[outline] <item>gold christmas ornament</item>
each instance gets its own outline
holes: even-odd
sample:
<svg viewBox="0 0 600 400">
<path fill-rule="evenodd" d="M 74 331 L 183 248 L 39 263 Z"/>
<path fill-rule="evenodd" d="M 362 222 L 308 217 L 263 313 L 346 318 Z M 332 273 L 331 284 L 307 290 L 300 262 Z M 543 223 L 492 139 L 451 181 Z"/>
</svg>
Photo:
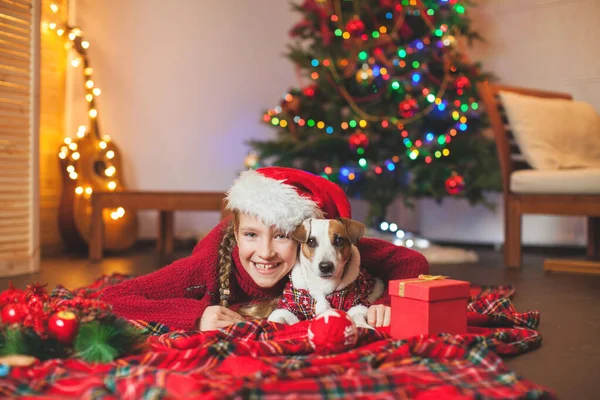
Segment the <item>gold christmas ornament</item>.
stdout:
<svg viewBox="0 0 600 400">
<path fill-rule="evenodd" d="M 373 81 L 373 72 L 371 68 L 363 68 L 356 72 L 356 81 L 361 84 L 364 85 L 368 85 L 372 83 Z"/>
</svg>

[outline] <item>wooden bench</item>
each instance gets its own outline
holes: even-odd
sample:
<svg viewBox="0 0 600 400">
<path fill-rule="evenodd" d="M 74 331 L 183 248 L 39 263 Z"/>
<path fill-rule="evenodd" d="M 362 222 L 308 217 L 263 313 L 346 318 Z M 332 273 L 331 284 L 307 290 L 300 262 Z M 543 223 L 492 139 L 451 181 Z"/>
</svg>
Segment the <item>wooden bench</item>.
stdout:
<svg viewBox="0 0 600 400">
<path fill-rule="evenodd" d="M 122 191 L 118 192 L 96 191 L 91 194 L 91 208 L 92 206 L 90 239 L 89 246 L 89 261 L 99 261 L 103 258 L 104 240 L 104 222 L 102 218 L 102 209 L 107 208 L 116 208 L 121 207 L 136 210 L 151 209 L 159 211 L 159 233 L 157 243 L 157 249 L 164 254 L 169 254 L 173 252 L 174 242 L 174 211 L 217 211 L 221 213 L 221 218 L 225 218 L 229 213 L 225 208 L 225 194 L 221 192 L 165 192 L 143 191 Z"/>
</svg>

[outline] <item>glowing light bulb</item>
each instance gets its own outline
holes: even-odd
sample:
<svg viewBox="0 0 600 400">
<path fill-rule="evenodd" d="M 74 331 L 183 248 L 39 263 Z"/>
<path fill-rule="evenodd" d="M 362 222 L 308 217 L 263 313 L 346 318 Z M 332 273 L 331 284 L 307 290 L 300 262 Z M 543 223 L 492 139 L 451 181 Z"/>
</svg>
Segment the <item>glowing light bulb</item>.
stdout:
<svg viewBox="0 0 600 400">
<path fill-rule="evenodd" d="M 405 237 L 405 232 L 402 230 L 398 230 L 396 233 L 397 238 L 401 239 Z"/>
<path fill-rule="evenodd" d="M 81 195 L 84 191 L 84 189 L 83 188 L 79 186 L 79 187 L 76 188 L 75 191 L 76 194 Z"/>
<path fill-rule="evenodd" d="M 88 68 L 85 68 L 84 73 L 87 77 L 88 76 L 92 75 L 93 71 L 94 70 L 90 67 L 86 67 Z"/>
<path fill-rule="evenodd" d="M 93 191 L 94 190 L 90 187 L 86 187 L 85 192 L 87 195 L 91 195 Z"/>
<path fill-rule="evenodd" d="M 107 185 L 110 190 L 114 190 L 116 187 L 117 186 L 116 182 L 112 181 L 107 184 L 109 185 Z"/>
<path fill-rule="evenodd" d="M 64 33 L 65 32 L 64 29 L 58 29 L 56 32 L 58 36 L 62 36 Z"/>
<path fill-rule="evenodd" d="M 76 34 L 74 32 L 70 32 L 68 36 L 71 41 L 72 41 L 76 38 Z"/>
<path fill-rule="evenodd" d="M 78 175 L 76 172 L 73 172 L 69 174 L 69 177 L 73 180 L 77 179 Z"/>
<path fill-rule="evenodd" d="M 74 152 L 71 156 L 73 160 L 78 160 L 80 157 L 80 153 L 76 152 Z"/>
<path fill-rule="evenodd" d="M 52 30 L 56 29 L 57 25 L 56 23 L 49 23 L 49 25 L 48 25 L 51 30 Z"/>
<path fill-rule="evenodd" d="M 85 135 L 85 131 L 79 131 L 78 130 L 77 135 L 79 138 L 83 138 Z"/>
<path fill-rule="evenodd" d="M 116 171 L 115 167 L 113 165 L 105 170 L 105 174 L 110 177 L 114 175 Z"/>
<path fill-rule="evenodd" d="M 87 129 L 85 125 L 80 125 L 78 128 L 78 132 L 85 132 Z"/>
<path fill-rule="evenodd" d="M 102 140 L 99 144 L 99 146 L 101 149 L 105 149 L 107 147 L 107 143 L 103 141 Z"/>
<path fill-rule="evenodd" d="M 109 160 L 110 159 L 114 158 L 115 154 L 114 151 L 110 150 L 108 152 L 107 150 L 106 156 Z"/>
<path fill-rule="evenodd" d="M 69 173 L 71 173 L 75 171 L 75 167 L 73 165 L 69 165 L 66 169 Z"/>
<path fill-rule="evenodd" d="M 125 212 L 124 208 L 120 207 L 116 210 L 117 214 L 121 217 L 123 217 L 125 213 Z"/>
<path fill-rule="evenodd" d="M 97 111 L 96 109 L 92 109 L 89 111 L 89 115 L 91 118 L 95 118 L 97 115 Z"/>
<path fill-rule="evenodd" d="M 74 67 L 78 67 L 80 63 L 80 59 L 78 58 L 76 58 L 71 61 L 71 65 Z"/>
<path fill-rule="evenodd" d="M 91 89 L 92 88 L 94 87 L 94 83 L 93 80 L 87 80 L 85 84 L 87 88 Z"/>
<path fill-rule="evenodd" d="M 82 40 L 81 45 L 84 49 L 88 49 L 90 45 L 89 42 L 85 41 L 83 41 Z"/>
<path fill-rule="evenodd" d="M 62 152 L 60 152 L 58 156 L 59 156 L 60 159 L 65 159 L 67 155 L 66 153 Z"/>
<path fill-rule="evenodd" d="M 111 217 L 114 221 L 115 220 L 119 219 L 119 214 L 118 216 L 117 212 L 113 212 L 111 213 Z"/>
<path fill-rule="evenodd" d="M 384 231 L 388 230 L 389 226 L 389 224 L 385 221 L 381 223 L 380 228 L 380 229 Z"/>
<path fill-rule="evenodd" d="M 92 94 L 89 93 L 85 95 L 85 99 L 88 103 L 92 101 L 94 97 Z"/>
<path fill-rule="evenodd" d="M 413 247 L 414 243 L 415 242 L 411 239 L 408 239 L 407 241 L 406 239 L 405 246 L 409 248 Z"/>
<path fill-rule="evenodd" d="M 109 135 L 104 135 L 103 138 L 104 141 L 109 142 L 111 139 Z"/>
<path fill-rule="evenodd" d="M 73 141 L 72 140 L 70 137 L 66 137 L 64 140 L 64 143 L 68 145 L 69 144 Z"/>
<path fill-rule="evenodd" d="M 66 146 L 62 146 L 60 150 L 60 152 L 64 153 L 68 152 L 68 147 Z"/>
<path fill-rule="evenodd" d="M 50 3 L 50 9 L 53 10 L 51 11 L 55 13 L 57 12 L 59 8 L 56 4 L 52 3 L 51 5 Z"/>
<path fill-rule="evenodd" d="M 74 151 L 77 150 L 78 146 L 77 143 L 73 142 L 71 142 L 68 147 L 72 150 Z"/>
<path fill-rule="evenodd" d="M 391 232 L 395 232 L 399 229 L 398 228 L 397 224 L 393 223 L 391 225 L 390 223 L 389 229 Z"/>
<path fill-rule="evenodd" d="M 101 93 L 101 89 L 99 88 L 94 88 L 93 91 L 92 91 L 95 96 L 99 96 Z"/>
</svg>

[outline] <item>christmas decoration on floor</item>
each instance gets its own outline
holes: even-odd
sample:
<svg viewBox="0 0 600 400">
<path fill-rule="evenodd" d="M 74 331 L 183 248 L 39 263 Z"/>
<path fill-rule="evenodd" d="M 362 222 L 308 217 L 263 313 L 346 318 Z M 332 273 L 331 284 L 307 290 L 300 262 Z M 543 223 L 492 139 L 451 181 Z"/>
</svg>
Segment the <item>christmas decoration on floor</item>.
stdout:
<svg viewBox="0 0 600 400">
<path fill-rule="evenodd" d="M 45 285 L 31 284 L 24 291 L 13 287 L 0 293 L 0 356 L 13 356 L 10 362 L 22 362 L 23 357 L 16 359 L 17 356 L 30 356 L 43 360 L 53 358 L 78 358 L 90 362 L 109 362 L 121 356 L 132 354 L 139 350 L 144 336 L 135 328 L 126 321 L 115 316 L 106 303 L 87 296 L 85 292 L 74 295 L 65 289 L 59 287 L 50 295 L 46 292 Z"/>
<path fill-rule="evenodd" d="M 465 197 L 472 203 L 484 201 L 483 190 L 500 190 L 501 183 L 494 142 L 481 134 L 485 123 L 474 84 L 490 77 L 478 72 L 479 66 L 469 62 L 459 48 L 461 38 L 472 40 L 480 37 L 472 30 L 465 3 L 454 0 L 386 0 L 324 1 L 307 0 L 293 7 L 303 18 L 289 33 L 295 40 L 287 56 L 296 66 L 300 77 L 311 81 L 284 93 L 280 104 L 264 113 L 263 121 L 278 130 L 276 139 L 250 142 L 255 153 L 252 165 L 271 164 L 301 168 L 321 175 L 343 186 L 350 196 L 367 200 L 370 205 L 368 225 L 375 227 L 384 220 L 388 205 L 399 195 L 408 203 L 420 197 L 431 197 L 440 200 L 446 196 Z"/>
<path fill-rule="evenodd" d="M 457 335 L 441 334 L 415 336 L 405 340 L 396 340 L 389 337 L 384 328 L 358 330 L 356 344 L 350 344 L 339 353 L 317 352 L 317 326 L 310 326 L 314 321 L 303 321 L 292 326 L 273 323 L 266 320 L 255 320 L 208 332 L 170 330 L 160 323 L 136 320 L 131 322 L 145 330 L 147 346 L 142 354 L 130 355 L 108 363 L 92 363 L 81 360 L 51 360 L 41 363 L 34 357 L 23 355 L 0 356 L 0 397 L 37 396 L 49 398 L 87 398 L 91 395 L 112 398 L 145 398 L 151 395 L 167 398 L 190 398 L 190 389 L 198 398 L 322 397 L 329 394 L 334 397 L 395 398 L 407 395 L 411 398 L 456 398 L 461 397 L 495 399 L 518 398 L 553 398 L 552 392 L 523 378 L 520 374 L 510 371 L 499 356 L 512 357 L 532 350 L 540 346 L 543 337 L 537 331 L 540 320 L 539 311 L 517 312 L 510 299 L 515 290 L 512 286 L 481 287 L 472 285 L 470 289 L 469 303 L 467 307 L 467 333 Z M 97 299 L 106 288 L 132 278 L 122 275 L 101 276 L 89 286 L 69 291 L 59 286 L 49 296 L 49 301 L 70 300 L 80 297 L 87 300 Z M 344 318 L 321 320 L 322 333 L 337 335 L 346 331 Z M 0 293 L 2 300 L 28 297 L 23 291 Z M 29 297 L 32 306 L 45 298 L 43 290 L 33 289 L 37 294 Z M 75 340 L 82 335 L 85 324 L 77 310 L 69 309 L 76 314 L 80 325 Z M 6 315 L 21 315 L 8 309 Z M 309 327 L 315 335 L 310 340 Z M 354 336 L 342 334 L 344 340 Z M 405 294 L 410 295 L 407 283 Z"/>
</svg>

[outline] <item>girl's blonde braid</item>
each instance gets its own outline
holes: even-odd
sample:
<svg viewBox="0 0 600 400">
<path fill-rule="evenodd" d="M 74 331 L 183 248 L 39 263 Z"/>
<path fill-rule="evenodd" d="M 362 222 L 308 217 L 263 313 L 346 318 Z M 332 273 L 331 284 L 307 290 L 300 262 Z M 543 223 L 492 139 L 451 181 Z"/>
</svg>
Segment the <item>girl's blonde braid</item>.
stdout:
<svg viewBox="0 0 600 400">
<path fill-rule="evenodd" d="M 236 245 L 236 241 L 234 233 L 235 227 L 235 218 L 233 218 L 227 226 L 223 237 L 219 246 L 218 254 L 219 260 L 219 283 L 220 305 L 228 308 L 230 292 L 230 277 L 233 266 L 233 261 L 232 254 L 233 250 Z"/>
</svg>

